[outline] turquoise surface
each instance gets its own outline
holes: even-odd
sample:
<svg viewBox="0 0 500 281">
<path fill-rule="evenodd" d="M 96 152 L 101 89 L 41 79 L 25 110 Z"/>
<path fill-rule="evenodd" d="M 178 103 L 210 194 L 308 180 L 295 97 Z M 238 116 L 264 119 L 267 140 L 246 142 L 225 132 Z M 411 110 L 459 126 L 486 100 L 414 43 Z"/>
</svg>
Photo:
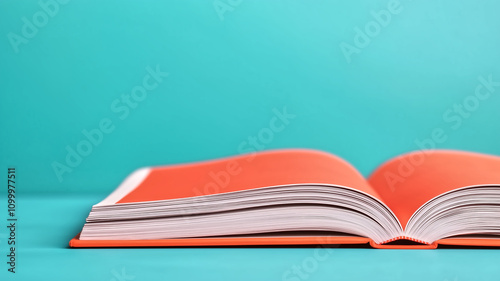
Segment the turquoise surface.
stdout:
<svg viewBox="0 0 500 281">
<path fill-rule="evenodd" d="M 53 0 L 27 1 L 4 0 L 0 2 L 0 165 L 0 172 L 16 166 L 19 202 L 18 209 L 19 273 L 8 275 L 6 263 L 6 227 L 0 227 L 1 276 L 23 280 L 43 279 L 102 280 L 166 280 L 182 279 L 297 280 L 283 274 L 294 266 L 309 262 L 315 248 L 272 249 L 66 249 L 67 241 L 79 231 L 92 205 L 108 194 L 134 169 L 143 166 L 188 162 L 233 155 L 252 150 L 295 147 L 316 148 L 336 154 L 348 160 L 366 176 L 384 161 L 401 153 L 430 147 L 460 149 L 500 155 L 500 1 L 482 1 L 247 1 L 243 0 L 187 1 L 57 1 Z M 498 280 L 500 253 L 494 250 L 392 251 L 361 249 L 335 249 L 309 274 L 300 276 L 298 280 L 376 279 L 385 280 Z M 0 176 L 0 214 L 6 215 L 6 173 Z M 279 129 L 269 123 L 279 116 Z M 445 137 L 433 138 L 437 131 Z"/>
<path fill-rule="evenodd" d="M 329 252 L 322 248 L 247 248 L 194 248 L 106 249 L 72 249 L 67 246 L 68 241 L 75 233 L 79 232 L 91 205 L 102 198 L 98 196 L 58 196 L 48 195 L 30 196 L 21 197 L 19 208 L 19 226 L 18 273 L 12 274 L 8 273 L 3 265 L 0 271 L 0 280 L 48 280 L 93 280 L 116 281 L 161 280 L 280 280 L 287 281 L 310 280 L 439 280 L 443 281 L 468 280 L 498 280 L 499 272 L 500 251 L 496 250 L 454 249 L 428 250 L 389 250 L 332 248 Z M 294 273 L 294 268 L 298 268 L 302 274 Z M 3 238 L 0 245 L 6 245 Z"/>
</svg>

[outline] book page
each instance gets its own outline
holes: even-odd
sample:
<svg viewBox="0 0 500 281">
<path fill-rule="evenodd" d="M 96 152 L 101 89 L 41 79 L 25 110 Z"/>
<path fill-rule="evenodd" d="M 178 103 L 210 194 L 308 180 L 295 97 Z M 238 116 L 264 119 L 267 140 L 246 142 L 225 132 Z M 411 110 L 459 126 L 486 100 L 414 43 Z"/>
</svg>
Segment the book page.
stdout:
<svg viewBox="0 0 500 281">
<path fill-rule="evenodd" d="M 238 191 L 270 186 L 306 184 L 320 184 L 337 185 L 354 188 L 380 199 L 379 195 L 371 188 L 364 177 L 353 167 L 348 163 L 340 158 L 324 152 L 304 149 L 290 149 L 255 153 L 211 161 L 189 164 L 161 167 L 148 168 L 149 173 L 136 187 L 119 196 L 113 203 L 125 203 L 162 200 L 191 197 Z"/>
<path fill-rule="evenodd" d="M 409 219 L 418 208 L 431 199 L 443 193 L 462 187 L 477 185 L 491 185 L 500 184 L 500 157 L 468 152 L 441 150 L 428 150 L 415 152 L 403 155 L 390 160 L 378 168 L 369 178 L 369 182 L 382 198 L 384 203 L 393 211 L 400 221 L 404 228 Z"/>
</svg>

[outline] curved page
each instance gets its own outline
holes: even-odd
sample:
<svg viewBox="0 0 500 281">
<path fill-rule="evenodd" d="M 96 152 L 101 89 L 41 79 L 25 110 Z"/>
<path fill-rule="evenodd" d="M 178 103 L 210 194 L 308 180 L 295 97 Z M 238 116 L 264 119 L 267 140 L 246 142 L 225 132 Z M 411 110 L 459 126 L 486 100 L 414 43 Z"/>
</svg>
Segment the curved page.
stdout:
<svg viewBox="0 0 500 281">
<path fill-rule="evenodd" d="M 382 198 L 382 200 L 397 216 L 403 227 L 406 227 L 408 221 L 414 212 L 425 203 L 435 197 L 449 191 L 462 187 L 478 185 L 500 185 L 500 157 L 467 152 L 446 150 L 428 150 L 410 153 L 395 158 L 385 163 L 370 176 L 369 182 Z"/>
<path fill-rule="evenodd" d="M 141 169 L 133 174 L 114 192 L 98 205 L 114 204 L 162 200 L 199 196 L 238 191 L 269 186 L 308 184 L 327 184 L 344 186 L 354 188 L 380 199 L 379 195 L 370 186 L 360 173 L 348 163 L 340 158 L 324 152 L 304 149 L 291 149 L 262 152 L 198 163 Z"/>
</svg>

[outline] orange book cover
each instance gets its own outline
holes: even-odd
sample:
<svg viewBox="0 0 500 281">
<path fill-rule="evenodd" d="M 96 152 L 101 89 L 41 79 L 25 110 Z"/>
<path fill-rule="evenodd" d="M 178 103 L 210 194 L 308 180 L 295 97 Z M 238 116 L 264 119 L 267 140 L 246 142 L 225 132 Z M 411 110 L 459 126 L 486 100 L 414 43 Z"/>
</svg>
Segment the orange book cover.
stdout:
<svg viewBox="0 0 500 281">
<path fill-rule="evenodd" d="M 368 244 L 375 248 L 401 248 L 432 249 L 440 245 L 475 246 L 500 246 L 500 220 L 496 219 L 500 213 L 500 157 L 468 152 L 439 150 L 419 151 L 399 156 L 383 164 L 366 179 L 349 163 L 338 157 L 325 152 L 303 149 L 289 149 L 260 152 L 204 162 L 141 169 L 133 173 L 109 196 L 94 206 L 81 233 L 70 241 L 70 247 L 148 247 L 171 246 L 242 246 L 267 245 Z M 298 211 L 305 213 L 299 218 L 288 218 L 284 214 Z M 265 220 L 279 217 L 282 213 L 284 217 L 275 224 L 264 224 Z M 249 217 L 249 224 L 238 222 L 238 215 Z M 203 222 L 203 216 L 208 214 L 207 220 L 217 222 L 221 227 Z M 261 218 L 252 223 L 250 214 Z M 411 240 L 416 243 L 398 243 Z"/>
</svg>

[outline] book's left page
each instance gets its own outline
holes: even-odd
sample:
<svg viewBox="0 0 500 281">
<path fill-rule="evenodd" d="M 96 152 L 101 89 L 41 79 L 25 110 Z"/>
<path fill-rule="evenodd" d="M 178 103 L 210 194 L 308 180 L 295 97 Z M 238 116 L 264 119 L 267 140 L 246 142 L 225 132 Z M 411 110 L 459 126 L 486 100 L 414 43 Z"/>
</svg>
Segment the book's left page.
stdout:
<svg viewBox="0 0 500 281">
<path fill-rule="evenodd" d="M 274 186 L 309 184 L 324 184 L 348 187 L 364 192 L 380 200 L 378 193 L 370 186 L 362 175 L 351 165 L 342 159 L 328 153 L 313 150 L 301 149 L 288 149 L 254 153 L 210 161 L 161 167 L 144 168 L 137 171 L 127 178 L 120 187 L 98 205 L 104 205 L 165 200 L 201 196 Z"/>
<path fill-rule="evenodd" d="M 112 194 L 94 207 L 81 234 L 70 242 L 72 247 L 196 246 L 241 245 L 367 244 L 373 235 L 380 242 L 393 237 L 390 232 L 398 232 L 400 228 L 394 218 L 387 231 L 381 225 L 392 216 L 380 201 L 379 196 L 355 168 L 340 158 L 324 152 L 304 149 L 289 149 L 255 153 L 211 161 L 162 167 L 143 168 L 130 175 Z M 272 231 L 323 230 L 328 232 L 311 234 L 277 233 L 270 235 Z M 137 229 L 130 229 L 129 220 L 133 218 L 135 224 L 142 223 Z M 179 231 L 190 228 L 185 233 L 172 235 L 170 231 Z M 253 191 L 273 190 L 265 195 Z M 277 220 L 281 223 L 266 224 L 267 220 Z M 254 218 L 256 212 L 264 216 L 259 219 Z M 255 234 L 250 236 L 232 236 L 251 233 Z M 293 213 L 294 208 L 302 210 Z M 322 211 L 314 214 L 319 207 Z M 383 237 L 377 237 L 381 233 L 385 233 Z M 208 200 L 189 200 L 201 198 Z"/>
</svg>

